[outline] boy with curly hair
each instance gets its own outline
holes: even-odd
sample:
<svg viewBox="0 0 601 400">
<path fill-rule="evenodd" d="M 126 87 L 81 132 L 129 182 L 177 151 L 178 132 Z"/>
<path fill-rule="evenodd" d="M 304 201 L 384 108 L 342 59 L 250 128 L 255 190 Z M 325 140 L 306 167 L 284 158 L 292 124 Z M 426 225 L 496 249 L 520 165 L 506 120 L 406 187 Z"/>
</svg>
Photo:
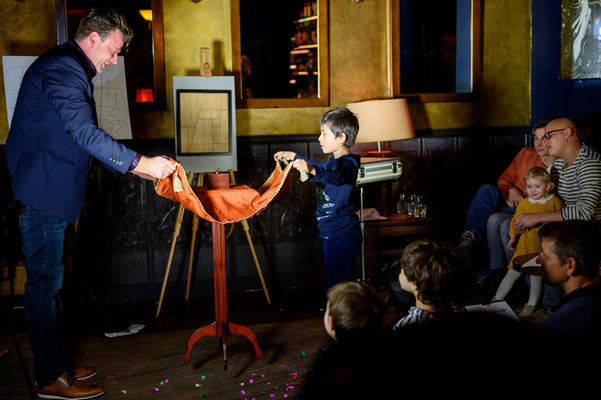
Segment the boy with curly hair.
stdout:
<svg viewBox="0 0 601 400">
<path fill-rule="evenodd" d="M 466 281 L 465 270 L 460 257 L 456 249 L 444 243 L 426 239 L 422 239 L 413 242 L 404 249 L 401 261 L 401 270 L 399 277 L 401 288 L 413 294 L 416 302 L 415 306 L 411 307 L 408 314 L 397 322 L 392 329 L 396 330 L 408 325 L 435 319 L 444 314 L 454 311 L 454 304 L 459 298 Z"/>
</svg>

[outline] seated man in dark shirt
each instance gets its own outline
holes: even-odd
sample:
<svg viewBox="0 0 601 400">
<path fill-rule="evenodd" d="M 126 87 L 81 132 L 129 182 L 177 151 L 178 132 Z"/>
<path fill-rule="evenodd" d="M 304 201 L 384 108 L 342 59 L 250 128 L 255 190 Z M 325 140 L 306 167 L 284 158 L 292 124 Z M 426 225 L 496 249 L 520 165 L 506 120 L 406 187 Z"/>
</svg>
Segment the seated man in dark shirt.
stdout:
<svg viewBox="0 0 601 400">
<path fill-rule="evenodd" d="M 545 279 L 552 284 L 558 284 L 564 294 L 559 307 L 552 315 L 542 322 L 541 327 L 551 335 L 565 339 L 585 337 L 592 338 L 601 333 L 601 285 L 599 275 L 599 268 L 601 260 L 601 233 L 599 225 L 595 222 L 579 220 L 571 220 L 560 222 L 553 222 L 543 225 L 539 232 L 542 250 L 537 260 L 542 266 Z"/>
</svg>

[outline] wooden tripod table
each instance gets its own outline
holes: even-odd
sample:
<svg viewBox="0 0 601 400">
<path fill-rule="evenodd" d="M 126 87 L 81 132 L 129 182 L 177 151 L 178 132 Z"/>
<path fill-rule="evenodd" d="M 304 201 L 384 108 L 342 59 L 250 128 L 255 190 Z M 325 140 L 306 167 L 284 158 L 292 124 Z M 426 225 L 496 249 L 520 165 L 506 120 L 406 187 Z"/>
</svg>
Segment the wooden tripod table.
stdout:
<svg viewBox="0 0 601 400">
<path fill-rule="evenodd" d="M 262 351 L 259 347 L 256 335 L 250 328 L 229 321 L 227 309 L 227 283 L 225 241 L 225 225 L 220 223 L 212 222 L 213 255 L 214 281 L 215 311 L 215 322 L 209 325 L 199 328 L 189 337 L 186 351 L 184 354 L 184 361 L 189 364 L 193 346 L 197 341 L 206 336 L 214 336 L 218 337 L 223 350 L 224 364 L 224 370 L 227 370 L 227 352 L 226 337 L 232 335 L 242 335 L 249 339 L 253 346 L 258 360 L 262 355 Z"/>
<path fill-rule="evenodd" d="M 227 351 L 226 340 L 227 336 L 237 334 L 247 337 L 253 345 L 258 359 L 262 356 L 255 333 L 247 327 L 229 322 L 227 311 L 227 284 L 225 244 L 225 230 L 224 223 L 234 223 L 253 217 L 265 209 L 270 203 L 278 201 L 290 191 L 292 185 L 290 172 L 292 165 L 287 166 L 283 171 L 278 163 L 266 182 L 257 191 L 245 185 L 237 185 L 226 189 L 206 190 L 202 188 L 194 191 L 189 183 L 182 166 L 173 160 L 176 167 L 175 173 L 164 179 L 155 181 L 155 190 L 159 195 L 181 203 L 184 207 L 200 217 L 212 223 L 213 254 L 215 305 L 215 323 L 199 328 L 189 337 L 184 359 L 187 364 L 190 360 L 190 354 L 195 343 L 203 337 L 208 336 L 217 336 L 223 348 L 224 362 L 224 369 L 227 370 Z M 248 238 L 247 227 L 243 225 Z M 166 279 L 163 284 L 163 294 Z"/>
</svg>

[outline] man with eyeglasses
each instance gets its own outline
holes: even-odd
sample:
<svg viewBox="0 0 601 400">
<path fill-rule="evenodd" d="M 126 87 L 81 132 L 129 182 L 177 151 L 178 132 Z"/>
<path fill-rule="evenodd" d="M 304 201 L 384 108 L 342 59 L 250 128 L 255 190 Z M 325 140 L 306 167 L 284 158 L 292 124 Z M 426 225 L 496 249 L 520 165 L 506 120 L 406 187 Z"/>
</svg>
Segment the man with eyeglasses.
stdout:
<svg viewBox="0 0 601 400">
<path fill-rule="evenodd" d="M 525 147 L 515 156 L 511 163 L 498 179 L 497 186 L 489 185 L 483 185 L 475 195 L 467 212 L 464 230 L 458 247 L 466 259 L 471 263 L 476 245 L 486 238 L 490 255 L 490 264 L 485 268 L 475 271 L 478 286 L 485 286 L 491 274 L 495 275 L 497 271 L 505 271 L 508 261 L 512 258 L 508 254 L 507 245 L 509 241 L 509 225 L 517 204 L 524 198 L 525 186 L 523 177 L 530 168 L 537 166 L 549 169 L 556 157 L 549 156 L 547 147 L 542 145 L 542 136 L 548 120 L 543 120 L 534 125 L 532 130 L 533 142 L 533 147 Z"/>
<path fill-rule="evenodd" d="M 547 124 L 543 138 L 543 143 L 548 149 L 550 155 L 557 157 L 552 167 L 559 173 L 558 188 L 558 193 L 564 202 L 564 206 L 561 210 L 537 214 L 524 214 L 516 218 L 514 222 L 514 227 L 519 234 L 530 227 L 548 222 L 574 220 L 588 220 L 601 221 L 601 155 L 584 143 L 584 134 L 578 130 L 574 120 L 566 118 L 560 118 L 551 121 Z M 560 290 L 558 286 L 545 285 L 544 297 L 541 308 L 533 315 L 534 319 L 546 318 L 560 303 Z"/>
<path fill-rule="evenodd" d="M 82 207 L 87 176 L 92 156 L 113 172 L 131 172 L 147 179 L 168 177 L 174 170 L 174 165 L 164 157 L 144 157 L 119 143 L 98 127 L 93 91 L 92 78 L 107 66 L 118 62 L 117 55 L 132 40 L 132 31 L 121 14 L 111 9 L 96 9 L 83 18 L 73 39 L 44 53 L 27 70 L 22 81 L 6 145 L 6 156 L 14 197 L 23 205 L 19 217 L 27 277 L 24 300 L 27 316 L 30 344 L 34 360 L 34 371 L 40 399 L 89 399 L 105 394 L 100 386 L 80 382 L 98 373 L 94 368 L 80 368 L 68 369 L 66 352 L 59 338 L 55 300 L 62 286 L 63 268 L 61 261 L 66 223 L 76 221 Z"/>
<path fill-rule="evenodd" d="M 515 229 L 520 233 L 527 228 L 546 222 L 576 219 L 600 221 L 601 217 L 601 155 L 581 141 L 576 126 L 572 120 L 565 118 L 561 118 L 550 121 L 545 128 L 545 133 L 543 137 L 543 143 L 548 149 L 550 155 L 557 158 L 552 167 L 557 169 L 559 176 L 558 193 L 564 202 L 564 207 L 558 211 L 536 214 L 525 214 L 518 217 L 514 222 Z"/>
</svg>

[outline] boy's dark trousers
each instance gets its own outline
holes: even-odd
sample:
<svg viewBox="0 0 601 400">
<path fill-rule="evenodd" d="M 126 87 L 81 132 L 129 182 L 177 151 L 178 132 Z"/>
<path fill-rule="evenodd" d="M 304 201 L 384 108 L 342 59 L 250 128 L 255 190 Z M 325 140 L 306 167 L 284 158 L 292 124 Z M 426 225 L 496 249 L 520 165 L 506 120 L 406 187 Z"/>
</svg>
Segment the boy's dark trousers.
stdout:
<svg viewBox="0 0 601 400">
<path fill-rule="evenodd" d="M 341 235 L 322 237 L 322 246 L 324 255 L 325 267 L 325 275 L 326 291 L 333 286 L 341 282 L 353 280 L 353 273 L 355 266 L 355 258 L 357 250 L 361 242 L 361 234 L 359 226 Z"/>
</svg>

